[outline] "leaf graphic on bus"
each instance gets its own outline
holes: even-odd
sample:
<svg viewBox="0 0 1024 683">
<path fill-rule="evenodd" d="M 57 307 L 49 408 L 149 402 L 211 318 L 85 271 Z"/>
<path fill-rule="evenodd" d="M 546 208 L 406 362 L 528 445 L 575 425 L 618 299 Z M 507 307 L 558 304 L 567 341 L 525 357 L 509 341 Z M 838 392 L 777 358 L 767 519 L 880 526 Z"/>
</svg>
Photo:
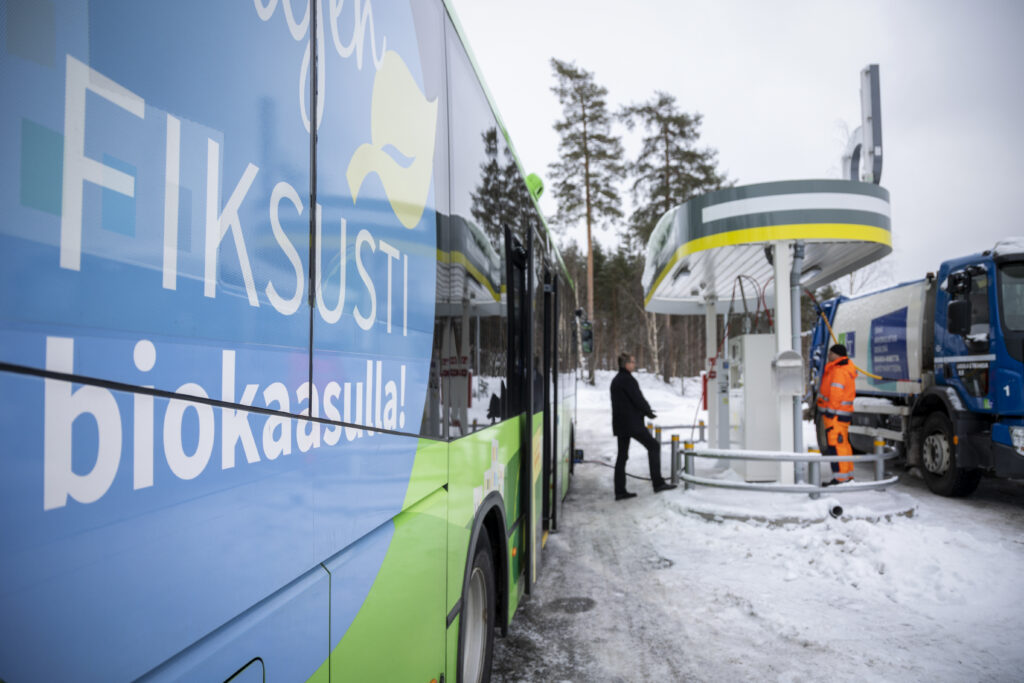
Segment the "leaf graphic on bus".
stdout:
<svg viewBox="0 0 1024 683">
<path fill-rule="evenodd" d="M 376 173 L 380 178 L 393 211 L 406 228 L 412 229 L 419 223 L 429 194 L 436 132 L 437 100 L 427 101 L 402 58 L 395 51 L 387 51 L 375 76 L 371 104 L 371 143 L 360 145 L 350 161 L 346 177 L 355 203 L 363 182 L 370 173 Z"/>
</svg>

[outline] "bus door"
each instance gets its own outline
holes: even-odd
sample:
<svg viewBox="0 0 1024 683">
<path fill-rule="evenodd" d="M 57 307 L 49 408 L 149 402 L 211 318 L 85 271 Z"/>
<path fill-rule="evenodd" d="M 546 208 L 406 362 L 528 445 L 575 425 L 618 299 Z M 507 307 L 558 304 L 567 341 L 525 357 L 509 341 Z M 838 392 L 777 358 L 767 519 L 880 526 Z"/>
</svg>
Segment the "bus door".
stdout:
<svg viewBox="0 0 1024 683">
<path fill-rule="evenodd" d="M 557 455 L 558 451 L 557 434 L 558 404 L 557 386 L 554 380 L 558 373 L 557 362 L 557 335 L 558 301 L 557 278 L 549 268 L 545 268 L 543 285 L 544 289 L 542 318 L 543 322 L 542 353 L 543 391 L 543 515 L 544 529 L 550 531 L 557 530 L 559 508 Z"/>
<path fill-rule="evenodd" d="M 533 375 L 531 367 L 532 345 L 531 295 L 532 265 L 532 235 L 529 230 L 525 247 L 509 226 L 505 226 L 506 255 L 506 291 L 508 331 L 507 417 L 518 416 L 520 421 L 519 440 L 520 457 L 518 515 L 514 523 L 521 532 L 521 556 L 518 567 L 521 573 L 525 573 L 527 580 L 522 583 L 527 593 L 531 592 L 532 584 L 536 577 L 535 537 L 533 508 L 534 472 L 532 452 L 532 421 L 531 412 Z"/>
</svg>

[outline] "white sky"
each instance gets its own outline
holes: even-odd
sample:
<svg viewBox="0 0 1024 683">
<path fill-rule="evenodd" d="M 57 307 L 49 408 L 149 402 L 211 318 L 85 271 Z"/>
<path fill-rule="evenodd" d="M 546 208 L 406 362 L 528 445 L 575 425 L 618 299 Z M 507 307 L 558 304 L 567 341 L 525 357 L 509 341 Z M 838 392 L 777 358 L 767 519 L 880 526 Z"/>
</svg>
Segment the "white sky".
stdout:
<svg viewBox="0 0 1024 683">
<path fill-rule="evenodd" d="M 672 93 L 683 111 L 703 114 L 702 144 L 719 150 L 719 167 L 740 185 L 779 180 L 840 177 L 840 159 L 849 131 L 860 125 L 859 71 L 871 62 L 880 66 L 883 148 L 882 185 L 891 192 L 894 251 L 886 271 L 895 282 L 916 279 L 937 268 L 942 260 L 990 248 L 999 239 L 1024 232 L 1024 134 L 1019 120 L 1024 116 L 1024 3 L 1013 0 L 790 1 L 720 0 L 695 2 L 579 0 L 451 0 L 526 170 L 548 178 L 548 164 L 556 159 L 558 139 L 551 125 L 561 116 L 549 58 L 572 61 L 595 74 L 597 82 L 609 89 L 609 108 L 649 99 L 657 89 Z M 541 199 L 546 216 L 557 210 L 552 196 Z M 598 236 L 605 245 L 615 242 L 610 232 Z M 628 151 L 637 147 L 621 127 Z"/>
</svg>

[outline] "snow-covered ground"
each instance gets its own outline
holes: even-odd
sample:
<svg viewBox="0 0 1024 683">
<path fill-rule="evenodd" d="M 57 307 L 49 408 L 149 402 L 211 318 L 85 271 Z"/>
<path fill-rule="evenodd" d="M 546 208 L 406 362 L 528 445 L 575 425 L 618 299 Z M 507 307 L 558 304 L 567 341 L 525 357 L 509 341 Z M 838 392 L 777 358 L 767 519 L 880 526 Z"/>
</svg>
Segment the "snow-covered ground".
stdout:
<svg viewBox="0 0 1024 683">
<path fill-rule="evenodd" d="M 628 487 L 640 495 L 633 500 L 613 501 L 611 468 L 617 448 L 610 432 L 609 373 L 598 373 L 596 387 L 579 384 L 578 444 L 588 461 L 577 465 L 559 531 L 548 537 L 541 579 L 516 616 L 507 638 L 497 640 L 494 677 L 499 680 L 644 681 L 648 680 L 751 681 L 1024 681 L 1024 483 L 986 480 L 971 499 L 953 500 L 935 496 L 908 473 L 889 491 L 828 494 L 813 502 L 806 495 L 757 493 L 704 488 L 653 493 L 648 482 L 630 477 Z M 643 391 L 663 424 L 689 424 L 705 416 L 697 411 L 700 387 L 694 379 L 668 386 L 649 374 L 637 373 Z M 647 478 L 647 457 L 634 441 L 627 472 Z M 835 520 L 826 511 L 836 501 L 844 507 L 845 515 Z M 668 448 L 663 447 L 662 470 L 669 473 Z"/>
</svg>

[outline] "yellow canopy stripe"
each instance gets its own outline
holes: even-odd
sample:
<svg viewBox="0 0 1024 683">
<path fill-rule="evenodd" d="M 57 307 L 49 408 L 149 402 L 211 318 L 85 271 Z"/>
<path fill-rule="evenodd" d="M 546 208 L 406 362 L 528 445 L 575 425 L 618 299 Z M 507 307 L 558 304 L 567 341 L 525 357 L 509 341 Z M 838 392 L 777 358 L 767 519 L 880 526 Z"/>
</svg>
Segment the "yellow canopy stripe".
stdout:
<svg viewBox="0 0 1024 683">
<path fill-rule="evenodd" d="M 891 233 L 887 230 L 876 226 L 839 223 L 816 223 L 814 224 L 801 224 L 766 226 L 722 232 L 692 240 L 679 246 L 669 261 L 659 274 L 645 299 L 645 306 L 649 303 L 660 284 L 680 260 L 693 253 L 718 247 L 754 244 L 786 240 L 819 241 L 859 241 L 880 243 L 891 247 Z"/>
</svg>

